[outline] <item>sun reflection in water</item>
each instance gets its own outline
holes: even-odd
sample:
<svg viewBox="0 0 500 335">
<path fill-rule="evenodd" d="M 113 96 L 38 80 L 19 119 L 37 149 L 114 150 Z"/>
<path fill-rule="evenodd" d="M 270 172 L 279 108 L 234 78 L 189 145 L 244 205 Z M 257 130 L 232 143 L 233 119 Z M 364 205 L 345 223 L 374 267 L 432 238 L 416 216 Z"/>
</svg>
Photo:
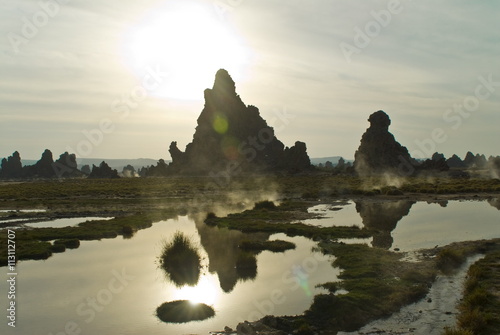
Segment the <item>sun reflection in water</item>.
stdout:
<svg viewBox="0 0 500 335">
<path fill-rule="evenodd" d="M 188 300 L 194 304 L 199 303 L 203 303 L 209 305 L 214 305 L 218 299 L 219 295 L 218 285 L 219 285 L 218 281 L 215 276 L 211 275 L 203 275 L 196 286 L 184 286 L 178 289 L 174 293 L 174 300 Z"/>
</svg>

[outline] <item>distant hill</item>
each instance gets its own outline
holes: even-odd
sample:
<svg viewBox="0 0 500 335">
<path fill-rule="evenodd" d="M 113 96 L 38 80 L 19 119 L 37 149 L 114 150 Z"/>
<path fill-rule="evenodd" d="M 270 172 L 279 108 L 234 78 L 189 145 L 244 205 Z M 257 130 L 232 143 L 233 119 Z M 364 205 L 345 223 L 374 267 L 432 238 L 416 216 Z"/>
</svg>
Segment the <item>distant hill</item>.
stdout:
<svg viewBox="0 0 500 335">
<path fill-rule="evenodd" d="M 91 168 L 93 164 L 97 166 L 104 160 L 112 169 L 116 169 L 120 172 L 125 166 L 129 165 L 133 166 L 136 170 L 141 169 L 139 168 L 157 164 L 158 160 L 145 158 L 131 159 L 104 159 L 106 158 L 99 159 L 81 158 L 77 158 L 78 168 L 80 168 L 84 165 L 89 165 Z M 168 164 L 170 161 L 166 160 L 164 161 Z"/>
<path fill-rule="evenodd" d="M 91 168 L 93 164 L 97 166 L 104 160 L 111 168 L 121 171 L 125 165 L 132 165 L 136 170 L 140 168 L 157 164 L 158 160 L 145 158 L 131 159 L 117 159 L 95 158 L 77 158 L 78 168 L 80 168 L 84 165 L 89 165 Z M 324 164 L 328 161 L 332 162 L 333 165 L 336 165 L 341 156 L 333 156 L 329 157 L 311 158 L 310 160 L 312 165 Z M 36 164 L 37 160 L 28 160 L 22 159 L 23 166 Z M 353 162 L 353 160 L 343 158 L 347 161 L 346 162 Z M 171 162 L 170 160 L 164 160 L 167 164 Z"/>
<path fill-rule="evenodd" d="M 312 158 L 310 160 L 313 165 L 325 164 L 328 160 L 329 161 L 334 165 L 336 165 L 341 157 L 342 156 L 333 156 L 331 157 Z M 354 161 L 344 158 L 344 159 L 346 163 L 348 162 L 352 163 Z"/>
<path fill-rule="evenodd" d="M 121 172 L 124 166 L 131 165 L 137 170 L 144 166 L 144 167 L 157 164 L 158 160 L 145 158 L 131 159 L 117 159 L 95 158 L 76 158 L 79 170 L 83 165 L 89 165 L 91 168 L 93 164 L 97 166 L 104 160 L 112 169 L 115 169 Z M 34 165 L 37 161 L 37 160 L 21 159 L 23 166 Z M 168 164 L 171 160 L 164 160 Z"/>
</svg>

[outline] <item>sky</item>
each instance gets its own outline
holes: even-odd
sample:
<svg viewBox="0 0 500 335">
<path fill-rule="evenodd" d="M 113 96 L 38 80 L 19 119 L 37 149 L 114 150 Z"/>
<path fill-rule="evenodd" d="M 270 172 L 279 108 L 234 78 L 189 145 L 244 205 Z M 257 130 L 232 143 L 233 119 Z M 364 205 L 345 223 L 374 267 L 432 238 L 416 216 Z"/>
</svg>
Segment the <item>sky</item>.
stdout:
<svg viewBox="0 0 500 335">
<path fill-rule="evenodd" d="M 262 116 L 275 130 L 276 136 L 288 147 L 298 140 L 305 142 L 310 157 L 342 156 L 351 160 L 369 123 L 369 114 L 382 109 L 392 118 L 390 130 L 415 158 L 430 157 L 436 150 L 448 157 L 455 153 L 464 158 L 466 151 L 488 155 L 500 155 L 500 19 L 500 3 L 496 1 L 475 2 L 462 0 L 427 1 L 395 0 L 378 1 L 316 0 L 146 0 L 142 1 L 122 0 L 1 0 L 0 5 L 0 157 L 7 157 L 17 150 L 23 159 L 39 159 L 44 149 L 50 149 L 56 158 L 66 150 L 80 158 L 170 158 L 167 147 L 175 140 L 182 151 L 192 139 L 198 116 L 203 108 L 203 90 L 212 87 L 215 74 L 219 68 L 227 69 L 236 83 L 237 92 L 246 104 L 257 106 Z"/>
</svg>

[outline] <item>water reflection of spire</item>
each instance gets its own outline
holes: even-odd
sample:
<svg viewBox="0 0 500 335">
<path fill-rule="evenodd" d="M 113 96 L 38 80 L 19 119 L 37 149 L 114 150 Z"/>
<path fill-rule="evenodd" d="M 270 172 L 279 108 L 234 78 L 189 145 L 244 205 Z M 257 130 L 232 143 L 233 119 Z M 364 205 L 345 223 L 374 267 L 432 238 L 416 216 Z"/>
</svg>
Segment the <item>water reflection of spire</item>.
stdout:
<svg viewBox="0 0 500 335">
<path fill-rule="evenodd" d="M 206 225 L 203 220 L 198 218 L 195 222 L 200 238 L 201 244 L 208 255 L 209 259 L 209 273 L 217 273 L 221 287 L 226 292 L 231 292 L 238 281 L 250 280 L 255 279 L 257 273 L 255 270 L 250 273 L 247 271 L 241 271 L 241 266 L 237 267 L 238 262 L 241 262 L 242 256 L 249 256 L 238 247 L 243 240 L 257 240 L 264 241 L 269 238 L 269 234 L 263 233 L 244 233 L 236 230 L 222 229 L 215 227 L 211 227 Z"/>
<path fill-rule="evenodd" d="M 498 209 L 499 211 L 500 209 L 500 197 L 496 197 L 498 198 L 492 198 L 488 200 L 488 203 L 492 206 Z"/>
<path fill-rule="evenodd" d="M 405 216 L 409 214 L 410 209 L 415 202 L 416 201 L 400 200 L 384 200 L 380 201 L 374 200 L 356 200 L 356 210 L 361 216 L 364 226 L 376 232 L 373 237 L 372 246 L 387 249 L 392 247 L 393 240 L 391 233 L 396 227 L 398 222 Z"/>
</svg>

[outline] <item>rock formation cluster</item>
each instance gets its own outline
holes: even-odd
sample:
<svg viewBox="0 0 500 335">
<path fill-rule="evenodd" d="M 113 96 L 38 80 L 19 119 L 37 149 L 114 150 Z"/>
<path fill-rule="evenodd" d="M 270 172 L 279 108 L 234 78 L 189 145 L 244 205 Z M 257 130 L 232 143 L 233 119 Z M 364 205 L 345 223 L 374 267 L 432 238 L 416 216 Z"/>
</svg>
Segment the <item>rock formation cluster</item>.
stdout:
<svg viewBox="0 0 500 335">
<path fill-rule="evenodd" d="M 0 178 L 8 179 L 23 178 L 55 178 L 78 177 L 82 176 L 82 172 L 77 169 L 76 155 L 66 152 L 60 155 L 59 159 L 54 162 L 52 153 L 50 150 L 46 149 L 39 160 L 33 165 L 23 166 L 21 160 L 20 154 L 16 151 L 6 159 L 4 158 L 1 163 Z"/>
</svg>

